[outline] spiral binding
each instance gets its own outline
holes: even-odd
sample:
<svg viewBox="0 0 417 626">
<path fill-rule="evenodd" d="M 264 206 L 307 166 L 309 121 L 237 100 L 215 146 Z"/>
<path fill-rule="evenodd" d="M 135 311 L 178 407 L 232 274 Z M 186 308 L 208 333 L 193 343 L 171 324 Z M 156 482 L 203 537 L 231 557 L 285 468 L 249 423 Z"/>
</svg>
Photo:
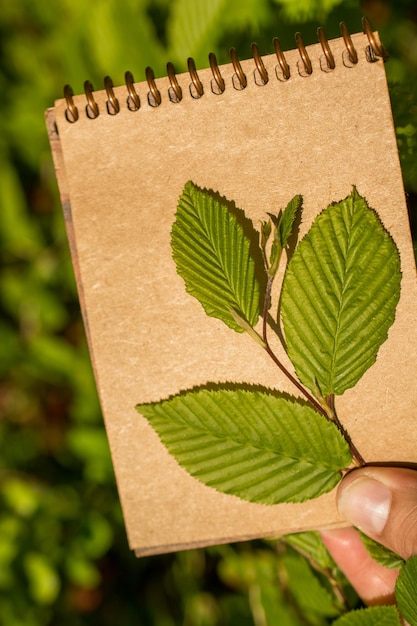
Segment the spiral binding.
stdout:
<svg viewBox="0 0 417 626">
<path fill-rule="evenodd" d="M 386 60 L 388 55 L 383 45 L 376 40 L 368 19 L 365 16 L 362 20 L 363 31 L 367 37 L 369 44 L 366 49 L 366 57 L 369 62 L 373 62 L 380 58 Z M 238 58 L 235 48 L 231 48 L 229 52 L 234 71 L 232 80 L 234 88 L 240 90 L 245 89 L 247 85 L 247 77 Z M 266 86 L 270 77 L 260 54 L 257 44 L 253 43 L 251 49 L 252 55 L 255 65 L 255 83 Z M 127 91 L 126 105 L 129 110 L 133 112 L 139 110 L 141 106 L 140 98 L 135 89 L 133 75 L 128 70 L 125 74 L 125 83 Z M 210 52 L 209 57 L 209 63 L 213 76 L 211 83 L 211 90 L 216 94 L 222 94 L 225 90 L 226 86 L 214 53 Z M 190 91 L 192 98 L 201 98 L 204 94 L 204 86 L 199 77 L 194 60 L 191 56 L 187 61 L 188 71 L 191 79 Z M 168 61 L 167 66 L 167 74 L 170 84 L 168 91 L 168 95 L 171 102 L 178 103 L 183 99 L 182 89 L 178 82 L 173 64 Z M 147 67 L 145 71 L 146 80 L 149 88 L 148 97 L 149 106 L 158 107 L 162 102 L 162 95 L 157 86 L 152 68 Z M 111 78 L 107 75 L 104 79 L 104 85 L 107 97 L 106 106 L 108 115 L 117 115 L 121 109 L 119 101 L 115 95 Z M 94 90 L 91 82 L 87 80 L 84 84 L 84 91 L 86 99 L 85 111 L 88 118 L 94 119 L 100 115 L 99 107 L 94 98 Z M 307 75 L 311 75 L 313 71 L 312 63 L 301 35 L 298 31 L 295 35 L 296 46 L 300 55 L 301 71 Z M 68 122 L 73 123 L 79 119 L 79 111 L 74 102 L 72 87 L 67 84 L 64 88 L 64 97 L 67 105 L 65 115 Z M 335 67 L 335 60 L 330 46 L 322 27 L 317 30 L 318 39 L 322 48 L 327 71 L 332 71 Z M 340 22 L 340 32 L 345 44 L 347 57 L 351 65 L 358 64 L 358 55 L 345 23 Z M 283 80 L 287 81 L 291 77 L 291 72 L 278 38 L 273 38 L 273 44 L 279 67 Z"/>
</svg>

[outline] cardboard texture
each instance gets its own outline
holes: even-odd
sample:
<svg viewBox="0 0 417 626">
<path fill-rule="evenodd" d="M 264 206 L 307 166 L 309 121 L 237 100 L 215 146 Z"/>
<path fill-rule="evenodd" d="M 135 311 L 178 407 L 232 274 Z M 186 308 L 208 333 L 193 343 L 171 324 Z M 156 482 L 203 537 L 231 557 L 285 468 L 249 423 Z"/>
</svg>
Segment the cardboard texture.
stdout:
<svg viewBox="0 0 417 626">
<path fill-rule="evenodd" d="M 343 38 L 329 41 L 337 67 L 328 72 L 321 44 L 306 47 L 314 68 L 310 76 L 304 74 L 298 50 L 284 53 L 291 69 L 291 79 L 284 81 L 275 55 L 262 57 L 270 80 L 261 86 L 252 58 L 241 63 L 249 81 L 244 91 L 233 87 L 233 64 L 219 67 L 227 87 L 222 95 L 211 91 L 213 75 L 209 68 L 198 72 L 205 94 L 199 98 L 190 97 L 190 74 L 177 75 L 184 94 L 179 104 L 168 100 L 169 78 L 156 79 L 163 100 L 159 107 L 149 106 L 147 82 L 135 85 L 142 107 L 134 113 L 126 107 L 127 86 L 114 88 L 122 109 L 115 115 L 107 114 L 105 90 L 93 93 L 101 114 L 92 120 L 85 115 L 85 95 L 73 97 L 81 117 L 73 124 L 65 118 L 66 100 L 60 100 L 46 114 L 88 340 L 131 548 L 141 555 L 339 525 L 334 492 L 304 504 L 257 505 L 217 492 L 187 474 L 168 453 L 153 430 L 135 410 L 135 404 L 158 400 L 209 381 L 262 384 L 298 395 L 251 337 L 234 333 L 220 321 L 206 316 L 200 304 L 186 293 L 171 256 L 170 233 L 179 196 L 188 179 L 234 200 L 256 224 L 270 212 L 279 212 L 296 193 L 305 197 L 300 237 L 307 231 L 315 215 L 330 203 L 348 196 L 353 184 L 379 214 L 400 250 L 403 277 L 401 297 L 394 324 L 376 362 L 356 386 L 337 399 L 338 414 L 366 461 L 417 462 L 417 449 L 413 436 L 417 398 L 417 338 L 414 312 L 417 301 L 414 260 L 383 60 L 371 62 L 366 57 L 367 37 L 359 33 L 352 37 L 360 61 L 351 66 Z"/>
</svg>

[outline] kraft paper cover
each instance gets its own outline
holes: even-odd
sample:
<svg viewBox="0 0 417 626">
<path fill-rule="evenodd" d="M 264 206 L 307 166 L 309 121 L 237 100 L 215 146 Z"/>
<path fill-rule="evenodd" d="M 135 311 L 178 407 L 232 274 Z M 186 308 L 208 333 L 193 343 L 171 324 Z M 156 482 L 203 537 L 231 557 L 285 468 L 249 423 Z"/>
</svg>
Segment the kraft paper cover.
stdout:
<svg viewBox="0 0 417 626">
<path fill-rule="evenodd" d="M 241 63 L 249 82 L 244 90 L 234 89 L 232 63 L 219 68 L 227 86 L 223 94 L 213 94 L 211 69 L 198 71 L 205 92 L 201 98 L 190 97 L 190 74 L 177 76 L 185 97 L 178 104 L 168 99 L 169 78 L 155 80 L 163 98 L 160 107 L 149 106 L 147 82 L 136 84 L 142 107 L 134 113 L 126 107 L 127 86 L 114 88 L 122 108 L 116 116 L 106 113 L 106 91 L 93 93 L 101 114 L 94 120 L 85 115 L 85 95 L 73 97 L 81 117 L 71 124 L 65 118 L 65 99 L 46 112 L 87 335 L 131 548 L 141 555 L 339 525 L 334 492 L 304 504 L 259 505 L 219 493 L 187 474 L 167 451 L 154 431 L 135 409 L 136 404 L 159 400 L 208 381 L 259 384 L 298 394 L 251 338 L 234 332 L 217 319 L 207 317 L 199 303 L 186 293 L 171 256 L 170 233 L 179 197 L 187 180 L 219 192 L 245 211 L 257 227 L 268 211 L 276 214 L 296 194 L 303 194 L 304 202 L 300 239 L 317 213 L 331 203 L 347 196 L 354 185 L 379 215 L 400 249 L 403 279 L 396 320 L 374 363 L 355 388 L 337 399 L 338 414 L 366 461 L 417 462 L 417 448 L 411 435 L 416 425 L 417 387 L 417 341 L 414 311 L 417 303 L 414 259 L 383 61 L 369 62 L 366 56 L 367 36 L 358 33 L 352 37 L 360 59 L 356 65 L 349 63 L 343 38 L 329 42 L 337 67 L 329 72 L 320 44 L 307 47 L 314 72 L 305 76 L 297 49 L 285 53 L 292 74 L 285 82 L 274 54 L 263 58 L 270 80 L 261 86 L 252 58 Z"/>
</svg>

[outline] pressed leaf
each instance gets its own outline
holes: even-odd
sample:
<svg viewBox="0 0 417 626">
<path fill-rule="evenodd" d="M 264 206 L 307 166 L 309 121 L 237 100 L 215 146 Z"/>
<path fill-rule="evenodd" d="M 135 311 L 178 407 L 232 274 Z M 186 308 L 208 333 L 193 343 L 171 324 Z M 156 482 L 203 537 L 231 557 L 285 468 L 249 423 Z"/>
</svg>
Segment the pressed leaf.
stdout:
<svg viewBox="0 0 417 626">
<path fill-rule="evenodd" d="M 296 218 L 301 208 L 302 202 L 302 195 L 296 195 L 288 204 L 282 214 L 277 219 L 273 218 L 274 224 L 276 221 L 276 225 L 274 229 L 274 240 L 271 249 L 270 263 L 271 267 L 269 274 L 274 276 L 276 273 L 281 255 L 283 250 L 287 244 L 292 232 Z"/>
<path fill-rule="evenodd" d="M 194 296 L 202 305 L 207 315 L 220 319 L 237 332 L 243 332 L 246 328 L 239 324 L 238 317 L 242 318 L 253 328 L 259 319 L 261 284 L 256 273 L 256 265 L 262 267 L 261 251 L 257 245 L 258 236 L 251 223 L 240 210 L 226 200 L 211 192 L 199 188 L 188 181 L 180 198 L 172 231 L 171 245 L 178 274 L 184 279 L 187 292 Z"/>
<path fill-rule="evenodd" d="M 354 188 L 350 196 L 339 202 L 331 205 L 317 217 L 308 233 L 299 244 L 288 265 L 282 291 L 281 310 L 288 352 L 302 383 L 316 394 L 318 387 L 323 397 L 333 393 L 338 394 L 355 385 L 368 368 L 375 362 L 378 350 L 387 337 L 388 330 L 393 323 L 400 292 L 401 271 L 398 250 L 376 214 Z"/>
<path fill-rule="evenodd" d="M 276 237 L 279 241 L 282 248 L 286 247 L 289 237 L 291 236 L 297 215 L 301 208 L 303 197 L 300 195 L 296 195 L 288 204 L 281 217 L 278 224 Z"/>
<path fill-rule="evenodd" d="M 395 594 L 399 609 L 401 613 L 409 623 L 411 626 L 417 626 L 417 620 L 417 556 L 414 556 L 407 561 L 401 570 L 397 580 Z"/>
<path fill-rule="evenodd" d="M 170 452 L 187 471 L 205 484 L 225 493 L 232 494 L 246 500 L 268 504 L 283 502 L 301 502 L 329 491 L 338 483 L 341 477 L 340 470 L 348 466 L 351 460 L 349 449 L 336 427 L 306 404 L 276 394 L 258 390 L 228 389 L 202 389 L 198 391 L 189 391 L 158 403 L 140 405 L 136 408 L 148 420 Z"/>
<path fill-rule="evenodd" d="M 379 606 L 351 611 L 338 619 L 332 623 L 332 626 L 402 626 L 396 608 L 392 606 Z"/>
<path fill-rule="evenodd" d="M 366 535 L 362 533 L 360 533 L 361 538 L 368 552 L 373 559 L 381 565 L 390 569 L 399 569 L 404 564 L 404 560 L 394 552 L 383 546 Z"/>
</svg>

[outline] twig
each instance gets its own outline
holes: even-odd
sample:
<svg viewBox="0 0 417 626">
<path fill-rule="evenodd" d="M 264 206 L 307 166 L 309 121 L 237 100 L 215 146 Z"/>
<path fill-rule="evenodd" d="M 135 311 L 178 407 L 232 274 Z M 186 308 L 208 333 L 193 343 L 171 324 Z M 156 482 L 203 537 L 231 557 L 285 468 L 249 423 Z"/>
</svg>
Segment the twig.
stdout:
<svg viewBox="0 0 417 626">
<path fill-rule="evenodd" d="M 329 421 L 335 424 L 348 445 L 351 453 L 356 465 L 360 467 L 366 465 L 365 461 L 353 442 L 349 434 L 340 421 L 336 413 L 334 403 L 334 393 L 327 397 L 325 405 L 321 403 L 305 389 L 303 385 L 292 375 L 274 353 L 269 344 L 267 336 L 267 318 L 271 300 L 272 284 L 275 276 L 268 276 L 263 309 L 263 323 L 262 330 L 263 334 L 264 348 L 269 356 L 277 366 L 291 382 L 315 408 L 320 413 Z"/>
<path fill-rule="evenodd" d="M 274 277 L 272 276 L 268 276 L 267 284 L 264 301 L 263 314 L 263 335 L 262 337 L 265 344 L 264 349 L 277 366 L 291 382 L 305 397 L 328 421 L 332 421 L 325 409 L 303 386 L 287 369 L 274 353 L 269 344 L 267 336 L 267 317 L 270 306 L 272 285 Z"/>
<path fill-rule="evenodd" d="M 359 467 L 362 467 L 366 465 L 366 462 L 353 442 L 348 432 L 340 421 L 337 415 L 334 402 L 334 394 L 331 394 L 327 399 L 328 406 L 331 411 L 331 419 L 335 424 L 349 446 L 352 456 Z"/>
</svg>

